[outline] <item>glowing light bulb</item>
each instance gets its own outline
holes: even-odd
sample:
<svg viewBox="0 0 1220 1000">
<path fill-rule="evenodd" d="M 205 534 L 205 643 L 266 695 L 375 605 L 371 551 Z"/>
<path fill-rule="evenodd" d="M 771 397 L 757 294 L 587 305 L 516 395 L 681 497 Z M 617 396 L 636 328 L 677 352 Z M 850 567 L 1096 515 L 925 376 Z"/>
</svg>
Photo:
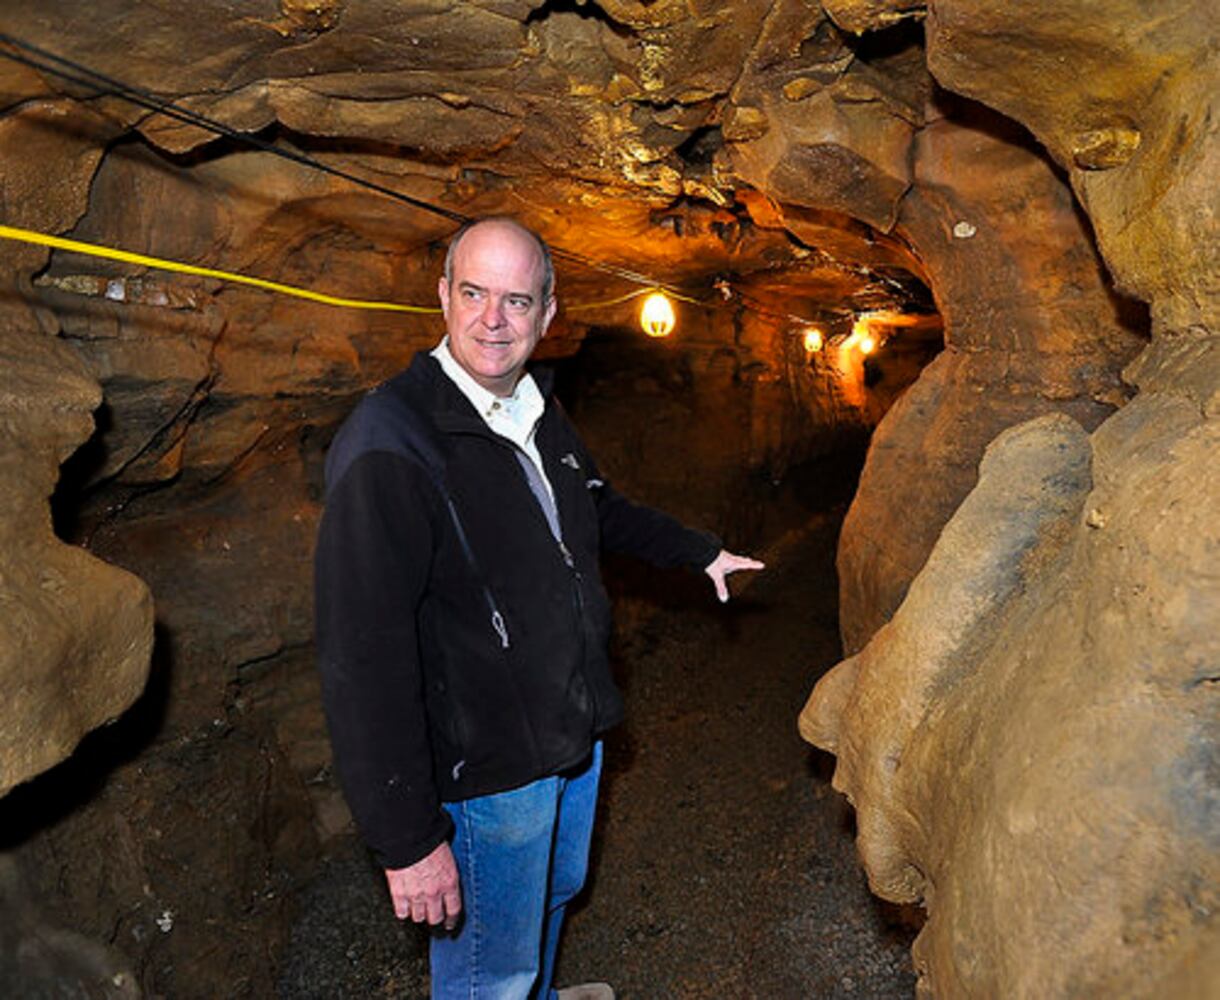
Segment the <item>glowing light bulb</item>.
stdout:
<svg viewBox="0 0 1220 1000">
<path fill-rule="evenodd" d="M 665 295 L 660 292 L 654 292 L 646 298 L 641 309 L 640 318 L 642 329 L 650 337 L 660 338 L 670 335 L 675 325 L 676 319 L 673 307 Z"/>
<path fill-rule="evenodd" d="M 807 327 L 803 336 L 803 345 L 806 352 L 811 354 L 821 351 L 824 345 L 824 335 L 822 331 L 816 327 Z"/>
<path fill-rule="evenodd" d="M 867 311 L 858 315 L 854 321 L 851 333 L 844 343 L 844 347 L 853 347 L 859 350 L 862 355 L 870 355 L 880 346 L 882 339 L 875 328 L 897 325 L 892 318 L 896 315 L 883 311 Z M 904 317 L 898 316 L 900 322 Z"/>
</svg>

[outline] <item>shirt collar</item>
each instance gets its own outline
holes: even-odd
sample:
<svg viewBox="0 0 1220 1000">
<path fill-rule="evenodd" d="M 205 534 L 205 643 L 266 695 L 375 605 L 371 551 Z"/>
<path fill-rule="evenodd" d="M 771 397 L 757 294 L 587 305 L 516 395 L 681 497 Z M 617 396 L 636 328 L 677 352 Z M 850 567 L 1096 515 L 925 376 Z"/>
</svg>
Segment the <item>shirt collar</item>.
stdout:
<svg viewBox="0 0 1220 1000">
<path fill-rule="evenodd" d="M 453 381 L 484 419 L 489 419 L 499 408 L 492 405 L 497 403 L 506 408 L 516 409 L 522 403 L 526 408 L 541 412 L 542 396 L 531 374 L 525 371 L 509 397 L 499 397 L 478 383 L 454 358 L 449 347 L 449 339 L 446 334 L 431 353 L 437 360 L 445 374 Z"/>
</svg>

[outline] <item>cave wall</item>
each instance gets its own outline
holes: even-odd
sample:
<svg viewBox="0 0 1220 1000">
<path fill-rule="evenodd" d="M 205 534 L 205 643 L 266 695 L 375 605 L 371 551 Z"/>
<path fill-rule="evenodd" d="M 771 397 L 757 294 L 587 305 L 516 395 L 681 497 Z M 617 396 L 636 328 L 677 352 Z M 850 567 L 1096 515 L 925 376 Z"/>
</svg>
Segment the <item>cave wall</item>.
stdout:
<svg viewBox="0 0 1220 1000">
<path fill-rule="evenodd" d="M 65 544 L 53 534 L 49 504 L 61 463 L 93 433 L 92 412 L 101 401 L 101 389 L 72 351 L 54 337 L 54 323 L 24 300 L 29 274 L 46 257 L 42 250 L 26 249 L 7 253 L 0 268 L 0 359 L 0 603 L 0 686 L 5 715 L 0 737 L 0 795 L 66 757 L 88 731 L 115 718 L 137 698 L 145 681 L 152 638 L 152 604 L 147 585 L 77 547 Z M 29 159 L 5 158 L 0 167 L 0 209 L 11 224 L 62 230 L 70 227 L 84 209 L 88 182 L 110 130 L 105 122 L 67 102 L 36 98 L 0 122 L 0 146 L 29 150 Z M 21 84 L 10 76 L 2 86 Z"/>
<path fill-rule="evenodd" d="M 1218 988 L 1217 869 L 1216 692 L 1220 480 L 1216 476 L 1220 363 L 1216 332 L 1214 192 L 1198 172 L 1215 173 L 1215 36 L 1202 3 L 1166 4 L 1151 20 L 1141 5 L 942 3 L 928 5 L 928 65 L 943 84 L 987 102 L 1029 126 L 1061 167 L 1084 205 L 1118 288 L 1150 302 L 1153 340 L 1122 372 L 1136 396 L 1098 426 L 1051 415 L 1009 429 L 988 445 L 974 488 L 953 515 L 892 618 L 816 686 L 800 719 L 805 737 L 837 754 L 835 785 L 852 799 L 859 820 L 859 846 L 874 890 L 890 899 L 922 900 L 929 918 L 914 947 L 922 995 L 1208 997 Z M 901 15 L 900 4 L 827 3 L 833 15 L 863 28 Z"/>
<path fill-rule="evenodd" d="M 932 109 L 912 148 L 912 184 L 901 204 L 898 227 L 921 252 L 945 322 L 946 349 L 888 415 L 873 438 L 866 467 L 842 533 L 838 557 L 841 626 L 846 652 L 855 652 L 892 616 L 951 514 L 973 486 L 984 448 L 1001 430 L 1046 412 L 1064 412 L 1092 430 L 1129 396 L 1119 371 L 1147 343 L 1145 310 L 1116 294 L 1092 243 L 1089 226 L 1055 168 L 1019 128 L 980 107 L 943 98 L 944 114 Z"/>
<path fill-rule="evenodd" d="M 1191 839 L 1215 799 L 1202 767 L 1215 642 L 1198 630 L 1213 592 L 1215 481 L 1204 475 L 1215 410 L 1215 229 L 1206 198 L 1216 159 L 1203 4 L 1178 3 L 1152 21 L 1135 6 L 856 2 L 642 3 L 267 4 L 248 17 L 187 18 L 100 0 L 85 31 L 72 4 L 12 0 L 4 26 L 118 76 L 142 80 L 202 111 L 468 214 L 513 211 L 560 245 L 680 282 L 745 271 L 744 291 L 777 296 L 781 318 L 826 297 L 866 309 L 914 274 L 930 283 L 945 324 L 945 351 L 906 393 L 866 391 L 859 359 L 802 356 L 795 329 L 734 302 L 684 324 L 665 352 L 670 374 L 639 386 L 656 411 L 639 421 L 638 442 L 688 458 L 660 473 L 615 439 L 613 422 L 589 411 L 592 436 L 623 485 L 712 527 L 749 533 L 727 502 L 745 469 L 771 480 L 842 433 L 865 434 L 898 396 L 878 430 L 840 548 L 844 642 L 859 657 L 834 674 L 805 720 L 806 733 L 842 755 L 840 780 L 860 810 L 863 854 L 878 891 L 930 907 L 918 954 L 924 988 L 940 995 L 1100 988 L 1145 961 L 1142 983 L 1193 974 L 1180 960 L 1208 929 L 1205 858 Z M 327 765 L 309 656 L 308 564 L 325 442 L 356 396 L 436 338 L 435 319 L 331 312 L 202 279 L 175 277 L 5 245 L 6 458 L 17 467 L 5 588 L 32 607 L 28 636 L 66 635 L 13 662 L 13 689 L 43 677 L 42 702 L 70 724 L 13 784 L 60 759 L 88 728 L 119 713 L 141 690 L 153 631 L 147 588 L 156 596 L 159 628 L 152 681 L 130 725 L 142 743 L 93 753 L 90 799 L 68 817 L 10 795 L 8 809 L 48 818 L 27 849 L 45 895 L 82 928 L 134 954 L 146 982 L 205 989 L 209 954 L 240 936 L 251 990 L 270 988 L 258 933 L 281 918 L 284 876 L 347 822 Z M 3 149 L 0 184 L 6 221 L 370 297 L 430 303 L 446 221 L 220 142 L 197 129 L 4 63 Z M 971 553 L 972 601 L 1004 606 L 978 626 L 972 606 L 939 659 L 927 655 L 947 612 L 910 625 L 906 647 L 882 627 L 935 562 L 940 531 L 977 482 L 986 447 L 999 432 L 1039 415 L 1023 467 L 997 442 L 993 494 L 1067 448 L 1076 461 L 1050 537 L 1029 543 L 1037 561 L 1003 603 L 984 553 Z M 1066 735 L 1040 706 L 1056 683 L 1066 704 L 1172 688 L 1166 701 Z M 1168 859 L 1164 883 L 1139 879 L 1155 868 L 1098 849 L 1134 811 Z M 1063 800 L 1114 770 L 1129 778 L 1111 802 L 1094 803 L 1098 837 L 1061 823 Z M 591 325 L 633 326 L 629 305 L 592 318 L 567 313 L 544 345 L 552 358 L 572 357 Z M 1159 767 L 1124 756 L 1118 720 L 1178 734 Z M 67 467 L 59 529 L 82 545 L 56 542 L 47 506 L 57 464 L 85 437 L 101 386 L 100 433 Z M 622 290 L 576 267 L 561 274 L 561 293 L 588 301 Z M 987 793 L 1001 767 L 1017 809 L 1010 840 Z M 1099 763 L 1058 787 L 1066 745 L 1088 747 Z M 1103 921 L 1094 937 L 1075 934 L 1085 898 L 1107 913 L 1152 915 Z M 902 782 L 859 782 L 898 742 Z M 1110 288 L 1151 303 L 1156 336 L 1143 357 L 1143 317 Z M 1140 592 L 1113 596 L 1115 573 L 1134 577 L 1165 564 Z M 209 914 L 183 912 L 206 878 L 216 899 Z M 997 719 L 1009 696 L 1045 728 Z M 1057 951 L 1034 940 L 1045 925 L 1082 944 Z M 1069 982 L 1061 970 L 1088 958 L 1099 978 Z M 984 492 L 979 524 L 1013 511 Z M 30 569 L 73 560 L 50 586 Z M 1046 891 L 1052 869 L 1076 873 L 1064 890 Z M 921 878 L 883 879 L 880 858 Z M 965 720 L 933 734 L 922 716 Z M 942 85 L 980 103 L 938 95 L 926 67 Z M 1160 515 L 1170 498 L 1194 520 Z M 158 807 L 194 798 L 218 809 Z M 957 824 L 930 822 L 951 802 Z M 963 569 L 947 552 L 941 580 Z M 927 24 L 926 54 L 911 12 Z"/>
<path fill-rule="evenodd" d="M 1046 411 L 1067 412 L 1092 428 L 1126 399 L 1119 372 L 1145 342 L 1146 320 L 1138 304 L 1118 297 L 1096 251 L 1089 226 L 1056 166 L 1020 126 L 980 105 L 933 90 L 918 47 L 903 46 L 901 34 L 871 48 L 851 41 L 802 5 L 778 4 L 768 25 L 781 52 L 749 66 L 734 90 L 726 127 L 726 156 L 734 171 L 771 199 L 754 217 L 786 226 L 825 247 L 826 214 L 844 211 L 898 235 L 926 272 L 945 326 L 945 350 L 880 425 L 842 536 L 838 560 L 842 630 L 846 649 L 854 652 L 892 615 L 951 513 L 972 487 L 984 447 L 1000 430 Z M 870 27 L 909 32 L 897 14 L 872 12 Z M 864 12 L 845 13 L 827 5 L 843 27 L 854 30 Z"/>
<path fill-rule="evenodd" d="M 72 741 L 143 694 L 136 707 L 60 767 L 5 799 L 0 822 L 49 918 L 114 947 L 146 989 L 182 996 L 273 992 L 276 954 L 286 932 L 292 881 L 350 821 L 332 775 L 311 657 L 310 563 L 326 443 L 356 397 L 437 339 L 437 317 L 332 310 L 221 282 L 3 244 L 23 310 L 39 318 L 42 339 L 83 386 L 73 445 L 86 440 L 93 409 L 98 431 L 64 468 L 55 506 L 56 528 L 77 552 L 141 590 L 102 601 L 104 590 L 77 571 L 103 621 L 70 633 L 92 655 L 90 681 L 113 700 L 74 730 Z M 718 15 L 712 27 L 680 17 L 656 29 L 651 68 L 622 62 L 651 86 L 673 72 L 656 104 L 605 103 L 606 68 L 626 45 L 607 23 L 565 12 L 528 27 L 499 16 L 461 25 L 464 40 L 527 53 L 507 84 L 504 54 L 458 68 L 451 64 L 457 23 L 447 16 L 407 19 L 428 41 L 432 75 L 418 73 L 416 44 L 387 36 L 416 76 L 363 57 L 364 74 L 342 71 L 363 38 L 356 18 L 317 36 L 225 22 L 218 32 L 228 40 L 193 61 L 166 66 L 166 36 L 191 45 L 192 25 L 168 20 L 156 42 L 114 6 L 104 41 L 72 30 L 65 8 L 48 7 L 23 25 L 51 49 L 75 36 L 73 56 L 126 78 L 151 80 L 241 128 L 278 121 L 295 130 L 279 140 L 331 163 L 470 214 L 514 211 L 558 243 L 679 281 L 752 263 L 764 295 L 771 272 L 788 274 L 796 312 L 812 297 L 872 296 L 870 277 L 842 267 L 718 204 L 688 200 L 710 182 L 710 152 L 687 163 L 673 151 L 702 127 L 756 30 Z M 431 304 L 450 222 L 259 152 L 244 152 L 156 116 L 141 117 L 118 102 L 57 98 L 56 114 L 93 125 L 73 146 L 54 132 L 38 161 L 6 157 L 24 180 L 5 180 L 5 205 L 41 196 L 61 214 L 5 216 L 18 225 L 364 298 Z M 855 369 L 842 379 L 809 365 L 787 320 L 778 324 L 732 302 L 709 311 L 680 305 L 680 328 L 666 344 L 649 345 L 654 371 L 641 380 L 638 437 L 648 454 L 622 449 L 621 388 L 605 413 L 585 411 L 591 441 L 623 488 L 733 537 L 759 538 L 749 480 L 770 491 L 788 467 L 849 433 L 861 440 L 883 412 Z M 635 329 L 634 302 L 588 314 L 566 313 L 542 346 L 552 360 L 573 356 L 591 324 Z M 241 75 L 269 49 L 313 49 L 311 83 L 248 81 Z M 608 299 L 625 288 L 561 263 L 560 296 L 570 302 Z M 49 89 L 39 77 L 18 77 L 10 87 L 8 127 L 36 112 L 27 95 Z M 143 643 L 123 660 L 102 637 L 139 611 Z M 66 445 L 43 463 L 44 483 L 30 501 L 50 542 L 48 500 Z M 862 262 L 909 263 L 893 246 L 870 251 L 859 226 L 841 237 Z M 706 63 L 707 92 L 688 92 L 668 52 Z M 47 658 L 47 680 L 85 695 L 70 657 Z M 69 156 L 72 182 L 42 175 L 39 163 Z M 41 447 L 34 433 L 12 444 L 24 461 Z M 12 551 L 23 571 L 45 557 L 21 547 Z M 718 54 L 698 43 L 708 29 L 723 35 Z M 66 756 L 67 742 L 14 783 Z M 61 711 L 72 702 L 49 684 L 48 701 Z M 212 969 L 220 948 L 234 973 Z M 303 73 L 304 56 L 274 73 Z M 342 151 L 318 139 L 348 136 Z M 479 100 L 459 101 L 458 84 Z"/>
</svg>

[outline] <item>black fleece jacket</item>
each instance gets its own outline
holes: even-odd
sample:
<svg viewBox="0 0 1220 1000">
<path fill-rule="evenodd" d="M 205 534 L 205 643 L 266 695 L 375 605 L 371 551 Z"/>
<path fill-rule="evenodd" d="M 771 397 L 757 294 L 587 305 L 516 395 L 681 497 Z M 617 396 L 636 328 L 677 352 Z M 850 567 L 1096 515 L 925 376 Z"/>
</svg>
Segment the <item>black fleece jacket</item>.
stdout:
<svg viewBox="0 0 1220 1000">
<path fill-rule="evenodd" d="M 430 853 L 451 831 L 441 804 L 509 789 L 572 766 L 586 757 L 597 734 L 620 721 L 624 707 L 606 661 L 611 612 L 598 567 L 601 547 L 642 557 L 656 566 L 704 568 L 721 548 L 715 537 L 686 528 L 663 513 L 629 502 L 603 481 L 575 429 L 552 397 L 547 372 L 534 373 L 547 403 L 535 439 L 554 492 L 562 538 L 557 541 L 520 465 L 519 448 L 492 432 L 434 358 L 421 352 L 406 371 L 368 393 L 338 434 L 328 454 L 326 499 L 315 559 L 316 635 L 323 696 L 338 775 L 362 835 L 384 868 L 406 867 Z"/>
</svg>

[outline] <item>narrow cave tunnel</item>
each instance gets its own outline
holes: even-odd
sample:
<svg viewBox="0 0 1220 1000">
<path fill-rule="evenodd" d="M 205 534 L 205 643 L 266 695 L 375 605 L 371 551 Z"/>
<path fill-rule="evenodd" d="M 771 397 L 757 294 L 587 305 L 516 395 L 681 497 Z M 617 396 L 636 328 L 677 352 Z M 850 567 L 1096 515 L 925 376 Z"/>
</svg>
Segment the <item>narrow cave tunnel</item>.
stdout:
<svg viewBox="0 0 1220 1000">
<path fill-rule="evenodd" d="M 609 735 L 590 890 L 569 917 L 559 979 L 608 979 L 621 997 L 1204 996 L 1218 987 L 1216 709 L 1218 609 L 1216 223 L 1207 206 L 1216 164 L 1214 39 L 1197 28 L 1202 3 L 1175 2 L 1148 33 L 1141 5 L 898 3 L 889 1 L 349 3 L 333 0 L 144 9 L 102 0 L 85 23 L 68 0 L 9 0 L 0 16 L 0 311 L 0 691 L 0 990 L 11 996 L 425 997 L 427 932 L 397 922 L 335 778 L 314 663 L 312 571 L 327 448 L 359 399 L 440 339 L 435 293 L 447 242 L 462 219 L 508 214 L 554 247 L 559 311 L 534 358 L 615 487 L 768 562 L 720 606 L 705 579 L 608 555 L 602 568 L 616 618 L 610 656 L 628 720 Z M 374 305 L 426 306 L 422 313 L 329 304 L 234 280 L 234 273 Z M 646 336 L 640 302 L 660 288 L 676 310 L 668 335 Z M 1041 70 L 1035 86 L 1000 67 L 996 38 Z M 80 244 L 123 249 L 196 270 L 97 256 Z"/>
</svg>

